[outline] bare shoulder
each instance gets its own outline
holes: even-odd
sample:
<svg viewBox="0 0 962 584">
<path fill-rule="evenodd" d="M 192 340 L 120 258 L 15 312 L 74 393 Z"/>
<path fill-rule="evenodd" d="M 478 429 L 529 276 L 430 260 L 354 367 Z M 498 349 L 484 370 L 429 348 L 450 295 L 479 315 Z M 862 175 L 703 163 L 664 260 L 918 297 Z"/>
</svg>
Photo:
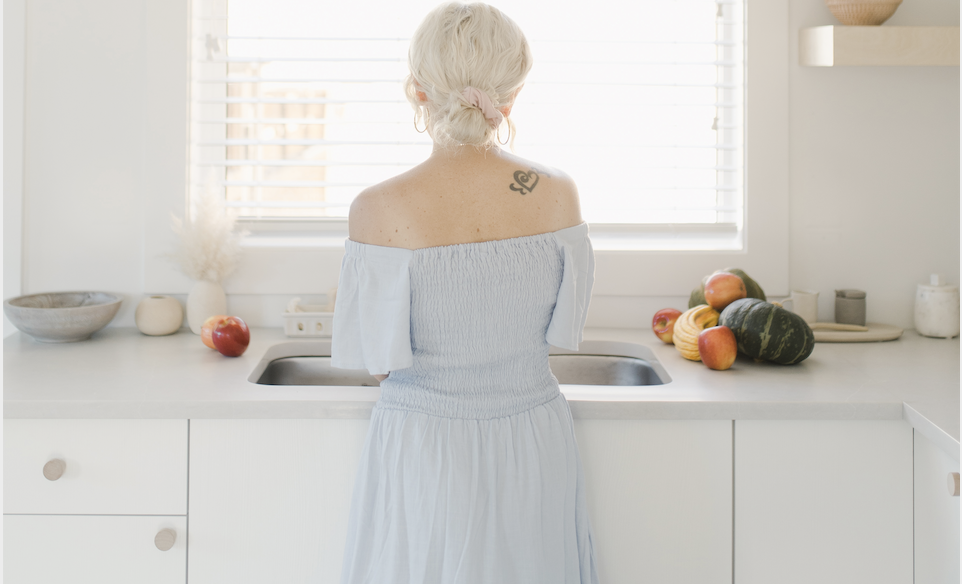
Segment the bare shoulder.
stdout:
<svg viewBox="0 0 962 584">
<path fill-rule="evenodd" d="M 574 180 L 566 173 L 560 169 L 521 158 L 513 155 L 505 158 L 514 164 L 518 169 L 514 171 L 509 189 L 527 195 L 532 195 L 545 203 L 561 228 L 582 223 L 579 193 Z"/>
<path fill-rule="evenodd" d="M 381 244 L 381 238 L 384 225 L 385 205 L 389 203 L 388 192 L 383 183 L 366 188 L 355 197 L 350 207 L 348 221 L 349 239 L 363 243 Z"/>
<path fill-rule="evenodd" d="M 364 189 L 356 196 L 351 205 L 348 218 L 349 238 L 359 242 L 387 246 L 405 246 L 407 233 L 398 233 L 398 225 L 409 223 L 412 194 L 416 192 L 414 177 L 418 171 L 418 166 L 393 177 Z"/>
</svg>

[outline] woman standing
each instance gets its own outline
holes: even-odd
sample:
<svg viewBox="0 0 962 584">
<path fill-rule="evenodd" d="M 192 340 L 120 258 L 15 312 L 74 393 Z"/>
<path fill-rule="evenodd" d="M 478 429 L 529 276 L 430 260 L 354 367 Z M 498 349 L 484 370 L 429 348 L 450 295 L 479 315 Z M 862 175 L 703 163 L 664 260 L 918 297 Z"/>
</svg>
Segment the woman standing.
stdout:
<svg viewBox="0 0 962 584">
<path fill-rule="evenodd" d="M 427 132 L 435 143 L 430 158 L 409 171 L 363 191 L 352 204 L 334 318 L 332 365 L 339 368 L 366 369 L 381 381 L 381 396 L 375 405 L 355 484 L 342 571 L 342 583 L 481 584 L 596 583 L 598 579 L 582 470 L 570 410 L 549 367 L 549 345 L 578 350 L 593 283 L 594 257 L 574 183 L 563 173 L 510 154 L 499 147 L 499 132 L 513 133 L 510 112 L 532 63 L 529 45 L 519 27 L 496 8 L 482 3 L 441 5 L 428 15 L 412 37 L 406 93 L 415 109 L 415 126 Z"/>
</svg>

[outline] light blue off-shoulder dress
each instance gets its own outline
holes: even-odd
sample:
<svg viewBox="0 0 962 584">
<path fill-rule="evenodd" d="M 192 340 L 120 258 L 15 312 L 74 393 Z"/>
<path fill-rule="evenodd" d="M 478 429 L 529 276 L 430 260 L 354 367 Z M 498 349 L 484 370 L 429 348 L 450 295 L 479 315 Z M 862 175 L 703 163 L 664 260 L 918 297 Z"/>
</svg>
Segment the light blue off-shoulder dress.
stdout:
<svg viewBox="0 0 962 584">
<path fill-rule="evenodd" d="M 549 345 L 578 350 L 594 278 L 594 256 L 586 222 L 558 231 L 507 239 L 424 248 L 413 250 L 346 241 L 332 331 L 332 366 L 390 375 L 382 382 L 355 480 L 341 579 L 342 584 L 565 584 L 598 582 L 583 472 L 569 407 L 549 366 Z"/>
</svg>

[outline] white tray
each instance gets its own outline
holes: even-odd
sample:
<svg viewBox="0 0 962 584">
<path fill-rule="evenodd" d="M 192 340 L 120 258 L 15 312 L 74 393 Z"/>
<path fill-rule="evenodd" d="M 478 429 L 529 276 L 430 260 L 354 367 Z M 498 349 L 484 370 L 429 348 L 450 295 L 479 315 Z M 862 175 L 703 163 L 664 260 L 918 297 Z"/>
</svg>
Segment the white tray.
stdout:
<svg viewBox="0 0 962 584">
<path fill-rule="evenodd" d="M 284 328 L 286 336 L 293 337 L 332 337 L 333 312 L 327 312 L 321 311 L 319 306 L 305 305 L 300 305 L 301 307 L 309 310 L 309 312 L 285 312 L 281 314 L 284 320 Z"/>
<path fill-rule="evenodd" d="M 865 326 L 870 330 L 866 331 L 849 331 L 827 330 L 817 329 L 813 330 L 814 338 L 815 342 L 872 342 L 893 340 L 897 339 L 901 336 L 903 329 L 899 327 L 891 325 L 876 323 L 868 323 Z"/>
</svg>

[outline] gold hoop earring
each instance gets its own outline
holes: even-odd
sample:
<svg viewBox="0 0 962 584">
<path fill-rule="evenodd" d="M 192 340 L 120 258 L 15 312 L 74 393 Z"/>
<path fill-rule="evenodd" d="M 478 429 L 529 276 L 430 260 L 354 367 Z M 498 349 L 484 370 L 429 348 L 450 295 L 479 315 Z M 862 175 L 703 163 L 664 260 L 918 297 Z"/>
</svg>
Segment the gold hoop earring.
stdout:
<svg viewBox="0 0 962 584">
<path fill-rule="evenodd" d="M 497 135 L 497 139 L 500 145 L 507 145 L 509 140 L 510 140 L 511 130 L 510 125 L 508 125 L 508 130 L 509 128 L 508 135 L 503 143 L 500 139 L 500 131 L 501 125 L 498 126 Z"/>
<path fill-rule="evenodd" d="M 427 127 L 427 122 L 425 118 L 425 127 L 422 131 L 422 129 L 418 129 L 417 124 L 417 118 L 419 111 L 416 111 L 414 115 L 414 126 L 417 132 L 419 133 L 423 133 L 425 132 Z"/>
</svg>

